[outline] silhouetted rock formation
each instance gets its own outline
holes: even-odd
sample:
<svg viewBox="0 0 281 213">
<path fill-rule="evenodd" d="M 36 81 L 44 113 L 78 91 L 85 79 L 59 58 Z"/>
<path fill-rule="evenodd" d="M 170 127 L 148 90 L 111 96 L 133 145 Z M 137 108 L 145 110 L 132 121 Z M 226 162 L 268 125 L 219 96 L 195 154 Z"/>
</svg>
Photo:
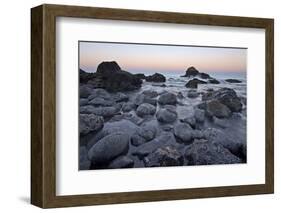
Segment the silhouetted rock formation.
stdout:
<svg viewBox="0 0 281 213">
<path fill-rule="evenodd" d="M 207 84 L 207 82 L 200 80 L 196 78 L 195 78 L 191 80 L 185 85 L 185 87 L 190 88 L 195 88 L 195 90 L 198 86 L 198 84 Z"/>
<path fill-rule="evenodd" d="M 186 74 L 181 77 L 194 77 L 198 75 L 199 73 L 199 72 L 196 68 L 192 66 L 193 67 L 189 67 L 186 71 Z"/>
<path fill-rule="evenodd" d="M 150 76 L 148 76 L 145 78 L 147 82 L 165 82 L 166 80 L 165 76 L 161 75 L 163 74 L 156 73 Z"/>
<path fill-rule="evenodd" d="M 242 81 L 235 79 L 226 79 L 225 81 L 229 83 L 242 83 Z"/>
<path fill-rule="evenodd" d="M 103 88 L 110 92 L 124 91 L 128 91 L 137 89 L 141 87 L 142 81 L 140 78 L 128 72 L 121 69 L 119 65 L 114 61 L 110 61 L 112 62 L 102 62 L 102 63 L 98 65 L 96 73 L 87 73 L 82 70 L 80 70 L 80 82 L 82 83 L 86 83 L 90 84 L 95 88 Z"/>
<path fill-rule="evenodd" d="M 146 78 L 146 76 L 144 74 L 140 73 L 136 74 L 134 74 L 135 76 L 143 80 L 147 79 Z"/>
</svg>

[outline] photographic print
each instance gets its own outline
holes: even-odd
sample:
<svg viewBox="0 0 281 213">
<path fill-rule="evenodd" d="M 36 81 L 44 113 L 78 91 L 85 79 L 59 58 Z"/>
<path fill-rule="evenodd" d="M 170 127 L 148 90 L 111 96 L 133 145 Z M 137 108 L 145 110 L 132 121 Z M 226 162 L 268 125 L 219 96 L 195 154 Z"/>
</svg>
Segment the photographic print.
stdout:
<svg viewBox="0 0 281 213">
<path fill-rule="evenodd" d="M 239 164 L 247 162 L 247 151 L 246 128 L 247 116 L 246 112 L 247 104 L 247 48 L 239 47 L 221 47 L 156 44 L 122 43 L 85 41 L 79 41 L 79 170 L 135 168 L 179 166 L 190 166 L 228 164 Z"/>
</svg>

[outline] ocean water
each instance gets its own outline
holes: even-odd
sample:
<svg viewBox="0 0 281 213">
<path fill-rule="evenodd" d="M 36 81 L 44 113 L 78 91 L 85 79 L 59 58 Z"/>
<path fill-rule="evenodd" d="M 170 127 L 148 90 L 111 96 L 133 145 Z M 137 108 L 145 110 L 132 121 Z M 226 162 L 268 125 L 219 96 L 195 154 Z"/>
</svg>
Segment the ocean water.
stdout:
<svg viewBox="0 0 281 213">
<path fill-rule="evenodd" d="M 247 83 L 246 72 L 242 73 L 218 72 L 216 73 L 208 73 L 211 77 L 216 79 L 221 82 L 219 83 L 221 84 L 199 84 L 198 87 L 197 91 L 200 92 L 204 92 L 208 90 L 209 89 L 214 89 L 214 90 L 225 87 L 234 89 L 237 93 L 239 97 L 240 96 L 246 98 L 247 92 Z M 175 93 L 188 91 L 189 89 L 185 87 L 185 84 L 194 77 L 190 78 L 186 77 L 181 77 L 181 75 L 173 73 L 163 73 L 163 74 L 166 78 L 166 82 L 164 83 L 154 83 L 148 82 L 144 82 L 142 86 L 143 90 L 148 89 L 156 90 L 156 91 L 160 92 L 163 90 L 168 90 Z M 235 79 L 240 80 L 243 82 L 241 83 L 231 83 L 224 81 L 227 79 Z M 163 85 L 164 84 L 166 85 L 166 87 L 162 87 Z M 206 81 L 206 79 L 202 79 L 200 80 Z"/>
</svg>

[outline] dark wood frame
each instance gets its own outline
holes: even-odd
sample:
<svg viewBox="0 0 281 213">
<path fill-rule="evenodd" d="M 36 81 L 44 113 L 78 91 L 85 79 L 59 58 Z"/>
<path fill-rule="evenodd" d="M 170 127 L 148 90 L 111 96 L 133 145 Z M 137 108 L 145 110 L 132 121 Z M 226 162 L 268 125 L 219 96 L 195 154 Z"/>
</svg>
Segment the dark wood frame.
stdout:
<svg viewBox="0 0 281 213">
<path fill-rule="evenodd" d="M 214 197 L 274 193 L 274 19 L 208 15 L 132 10 L 55 5 L 42 5 L 31 9 L 31 119 L 31 203 L 37 206 L 44 208 L 74 206 L 106 204 L 140 202 Z M 82 195 L 56 196 L 56 91 L 56 70 L 55 66 L 56 62 L 56 17 L 69 17 L 120 20 L 170 23 L 237 27 L 258 28 L 265 29 L 266 39 L 266 133 L 265 142 L 266 140 L 266 170 L 265 184 L 236 186 L 228 186 L 188 189 L 177 189 L 153 191 L 129 192 Z"/>
</svg>

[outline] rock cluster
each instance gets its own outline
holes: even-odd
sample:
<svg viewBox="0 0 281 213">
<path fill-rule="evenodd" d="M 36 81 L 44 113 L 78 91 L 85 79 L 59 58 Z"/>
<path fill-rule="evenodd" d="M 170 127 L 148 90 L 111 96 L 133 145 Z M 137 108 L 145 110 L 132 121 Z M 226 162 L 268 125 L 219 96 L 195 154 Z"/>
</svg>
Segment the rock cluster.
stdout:
<svg viewBox="0 0 281 213">
<path fill-rule="evenodd" d="M 97 73 L 85 73 L 80 70 L 80 96 L 79 103 L 80 107 L 79 126 L 80 131 L 79 164 L 79 169 L 83 170 L 94 169 L 106 169 L 148 167 L 194 165 L 229 164 L 246 162 L 247 158 L 245 132 L 236 131 L 231 122 L 238 122 L 246 127 L 246 123 L 241 117 L 246 101 L 239 97 L 233 88 L 212 89 L 201 91 L 195 90 L 199 84 L 217 84 L 208 74 L 201 73 L 193 67 L 187 70 L 187 77 L 198 77 L 190 80 L 187 84 L 190 89 L 184 88 L 180 91 L 163 88 L 159 90 L 134 90 L 141 86 L 142 80 L 158 82 L 164 82 L 163 78 L 156 74 L 147 77 L 139 74 L 133 75 L 122 70 L 116 62 L 104 62 L 99 65 Z M 196 101 L 196 104 L 189 105 L 184 102 L 192 103 Z M 206 79 L 204 81 L 197 78 Z"/>
</svg>

